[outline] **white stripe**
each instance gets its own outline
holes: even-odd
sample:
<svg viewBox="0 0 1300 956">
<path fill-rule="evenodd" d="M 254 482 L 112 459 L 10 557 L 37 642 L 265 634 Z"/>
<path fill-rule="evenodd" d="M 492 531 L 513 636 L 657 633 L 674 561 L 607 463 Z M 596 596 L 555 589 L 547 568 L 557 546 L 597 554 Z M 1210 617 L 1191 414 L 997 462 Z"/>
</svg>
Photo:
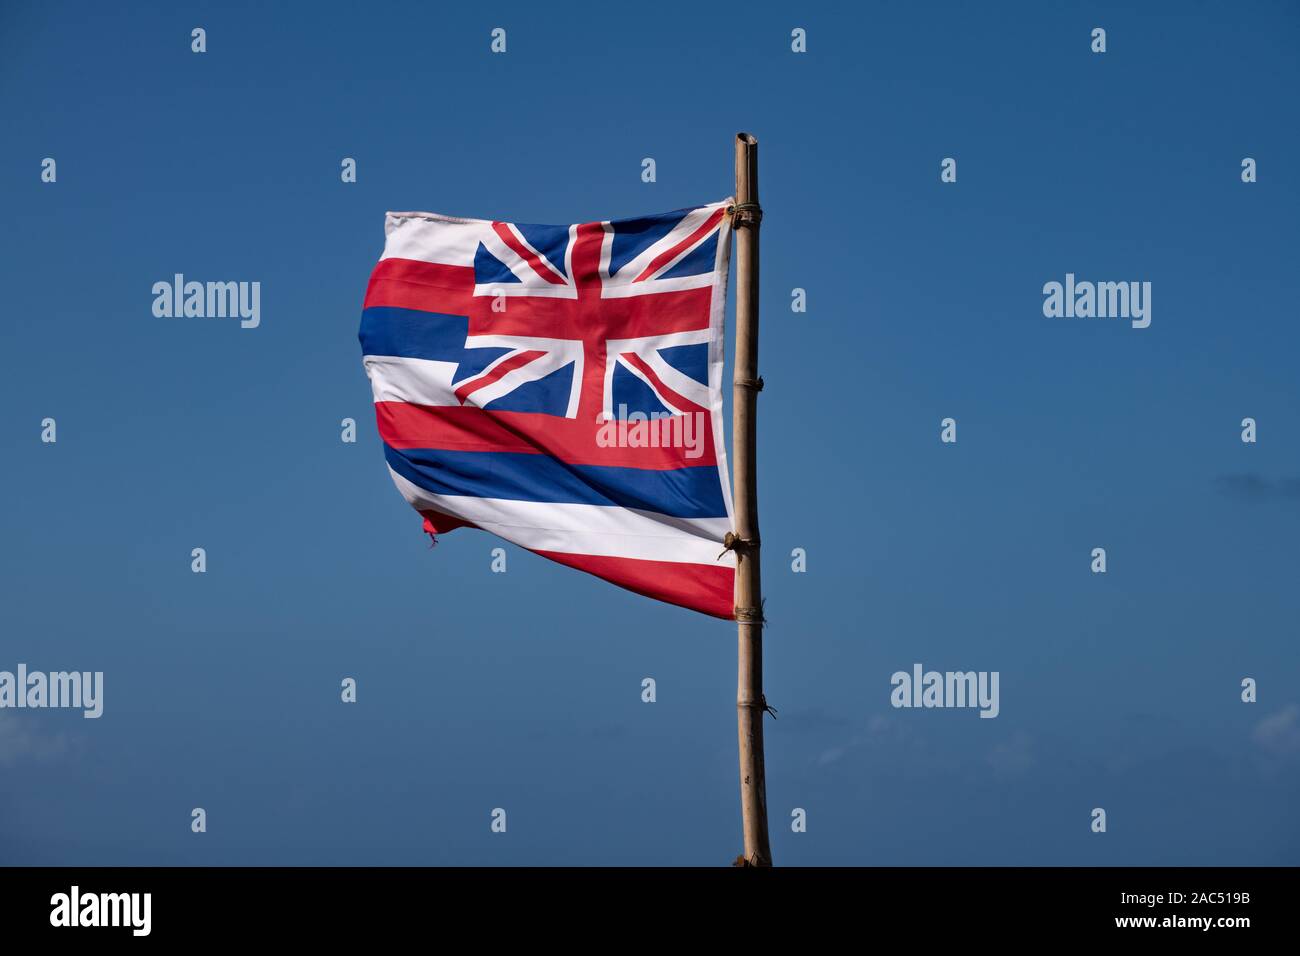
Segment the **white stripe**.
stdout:
<svg viewBox="0 0 1300 956">
<path fill-rule="evenodd" d="M 460 404 L 454 395 L 452 377 L 458 367 L 457 363 L 393 356 L 365 355 L 362 361 L 372 384 L 375 402 L 401 402 L 430 406 L 452 406 Z"/>
<path fill-rule="evenodd" d="M 701 288 L 708 288 L 714 285 L 716 273 L 707 273 L 700 275 L 648 280 L 640 282 L 620 282 L 616 279 L 611 283 L 607 281 L 601 288 L 601 299 L 627 298 L 669 292 L 675 292 Z"/>
<path fill-rule="evenodd" d="M 382 259 L 401 258 L 453 266 L 472 267 L 476 250 L 485 233 L 491 233 L 490 224 L 477 220 L 461 220 L 439 217 L 434 214 L 398 214 L 389 212 L 385 221 L 386 243 Z"/>
<path fill-rule="evenodd" d="M 474 286 L 474 295 L 487 297 L 536 296 L 576 299 L 578 293 L 571 283 L 556 285 L 546 282 L 499 238 L 489 221 L 446 217 L 433 213 L 389 213 L 386 219 L 386 245 L 381 259 L 400 258 L 437 264 L 473 268 L 475 256 L 480 242 L 521 281 L 478 284 Z M 571 241 L 567 254 L 571 257 L 572 245 Z M 571 276 L 572 272 L 570 261 L 567 265 Z"/>
<path fill-rule="evenodd" d="M 728 518 L 681 519 L 654 513 L 612 506 L 562 503 L 548 503 L 439 494 L 423 490 L 389 468 L 398 489 L 414 508 L 436 510 L 469 522 L 510 542 L 530 550 L 729 567 L 735 567 L 734 551 L 722 552 L 722 539 L 732 526 Z"/>
</svg>

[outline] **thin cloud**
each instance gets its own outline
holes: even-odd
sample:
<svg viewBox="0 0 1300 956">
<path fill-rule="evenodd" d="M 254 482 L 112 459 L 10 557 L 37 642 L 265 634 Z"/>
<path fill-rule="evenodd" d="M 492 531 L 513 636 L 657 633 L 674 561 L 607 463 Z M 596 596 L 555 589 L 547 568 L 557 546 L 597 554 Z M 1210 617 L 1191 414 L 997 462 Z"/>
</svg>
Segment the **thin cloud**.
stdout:
<svg viewBox="0 0 1300 956">
<path fill-rule="evenodd" d="M 1293 703 L 1288 705 L 1277 713 L 1263 719 L 1257 724 L 1252 733 L 1252 737 L 1261 748 L 1276 755 L 1288 755 L 1300 753 L 1300 707 Z"/>
<path fill-rule="evenodd" d="M 30 727 L 30 722 L 22 720 L 6 711 L 0 711 L 0 766 L 9 767 L 24 759 L 30 758 L 43 761 L 54 759 L 66 753 L 69 748 L 68 738 L 62 733 L 51 735 L 38 733 Z"/>
<path fill-rule="evenodd" d="M 1230 497 L 1248 501 L 1300 500 L 1300 477 L 1284 477 L 1277 479 L 1271 479 L 1257 473 L 1243 473 L 1221 476 L 1215 480 L 1220 492 Z"/>
<path fill-rule="evenodd" d="M 1024 731 L 1017 731 L 1007 740 L 996 744 L 991 750 L 987 758 L 990 766 L 998 772 L 1009 775 L 1017 775 L 1025 773 L 1034 765 L 1033 742 L 1032 737 Z"/>
</svg>

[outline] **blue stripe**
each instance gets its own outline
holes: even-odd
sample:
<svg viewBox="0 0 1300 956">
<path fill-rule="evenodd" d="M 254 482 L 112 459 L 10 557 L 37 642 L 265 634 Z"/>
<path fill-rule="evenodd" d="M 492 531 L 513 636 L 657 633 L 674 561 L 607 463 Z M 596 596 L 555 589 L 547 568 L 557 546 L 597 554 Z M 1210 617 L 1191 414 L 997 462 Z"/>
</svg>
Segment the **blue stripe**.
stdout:
<svg viewBox="0 0 1300 956">
<path fill-rule="evenodd" d="M 468 317 L 389 307 L 373 307 L 364 309 L 359 337 L 363 354 L 404 357 L 457 363 L 452 383 L 459 383 L 476 375 L 499 357 L 512 350 L 508 348 L 465 348 L 468 325 Z M 568 406 L 566 394 L 560 412 Z"/>
<path fill-rule="evenodd" d="M 506 452 L 451 451 L 431 449 L 394 449 L 385 444 L 385 457 L 395 472 L 422 489 L 437 494 L 538 502 L 617 506 L 648 511 L 681 518 L 725 517 L 726 513 L 717 466 L 695 466 L 664 471 L 632 468 L 566 464 L 546 455 Z"/>
<path fill-rule="evenodd" d="M 446 361 L 459 361 L 464 357 L 469 318 L 463 316 L 387 307 L 371 307 L 363 310 L 359 337 L 364 355 L 383 355 Z"/>
</svg>

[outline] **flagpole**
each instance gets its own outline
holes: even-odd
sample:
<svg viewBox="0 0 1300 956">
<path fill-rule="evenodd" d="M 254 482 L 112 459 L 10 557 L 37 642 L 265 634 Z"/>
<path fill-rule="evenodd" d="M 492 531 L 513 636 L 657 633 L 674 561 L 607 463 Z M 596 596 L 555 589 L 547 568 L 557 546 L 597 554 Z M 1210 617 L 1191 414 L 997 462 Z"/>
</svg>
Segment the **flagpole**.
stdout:
<svg viewBox="0 0 1300 956">
<path fill-rule="evenodd" d="M 739 754 L 744 853 L 737 865 L 768 866 L 772 864 L 768 830 L 763 737 L 763 720 L 767 707 L 762 688 L 762 608 L 756 476 L 756 398 L 763 385 L 757 373 L 759 266 L 759 227 L 762 215 L 758 200 L 757 138 L 744 132 L 737 134 L 735 145 L 735 205 L 732 211 L 736 245 L 736 330 L 733 378 L 733 455 L 735 502 L 735 530 L 725 541 L 736 555 L 735 610 L 738 627 L 738 682 L 737 695 Z"/>
</svg>

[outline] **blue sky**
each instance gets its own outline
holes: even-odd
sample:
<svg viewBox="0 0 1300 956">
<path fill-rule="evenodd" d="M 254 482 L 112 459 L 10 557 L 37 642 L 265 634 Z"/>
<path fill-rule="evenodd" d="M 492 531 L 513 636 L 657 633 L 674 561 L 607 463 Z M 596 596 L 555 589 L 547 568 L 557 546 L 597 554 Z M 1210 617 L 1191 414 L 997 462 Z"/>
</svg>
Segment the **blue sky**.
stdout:
<svg viewBox="0 0 1300 956">
<path fill-rule="evenodd" d="M 763 206 L 760 481 L 767 600 L 768 787 L 777 864 L 1295 864 L 1300 861 L 1300 588 L 1300 377 L 1296 376 L 1298 8 L 1292 4 L 866 4 L 810 10 L 804 4 L 530 5 L 6 4 L 0 12 L 0 192 L 6 304 L 0 396 L 0 669 L 105 671 L 105 714 L 0 710 L 0 864 L 727 864 L 739 851 L 734 626 L 646 600 L 510 547 L 508 574 L 489 572 L 494 538 L 457 530 L 432 549 L 385 472 L 355 332 L 387 208 L 562 223 L 670 210 L 728 196 L 736 130 L 759 136 Z M 1001 715 L 890 707 L 890 674 L 918 662 L 931 669 L 1000 671 Z M 192 279 L 261 281 L 262 325 L 153 317 L 151 286 L 179 271 Z M 1065 277 L 1152 282 L 1152 324 L 1044 318 L 1041 288 Z M 343 416 L 360 422 L 357 444 L 338 441 Z M 489 30 L 507 29 L 508 53 L 489 53 Z M 358 703 L 339 702 L 342 677 L 358 679 Z M 358 159 L 358 183 L 340 183 L 342 157 Z M 958 443 L 939 442 L 940 419 L 958 420 Z M 1108 573 L 1089 573 L 1092 548 L 1107 548 Z M 208 833 L 190 833 L 190 808 L 208 811 Z M 507 834 L 489 832 L 491 808 L 508 810 Z M 1258 680 L 1258 703 L 1240 702 L 1242 677 Z M 957 158 L 958 182 L 939 182 L 942 158 Z M 207 29 L 208 53 L 190 53 L 193 27 Z M 193 547 L 207 549 L 208 573 L 190 573 Z M 1107 809 L 1107 833 L 1089 831 L 1091 808 Z M 790 312 L 791 288 L 807 289 L 808 312 Z M 1258 420 L 1258 443 L 1240 442 L 1244 416 Z M 808 53 L 790 52 L 792 28 L 807 29 Z M 57 419 L 58 443 L 40 442 L 42 418 Z M 1258 183 L 1240 182 L 1245 156 L 1258 160 Z M 42 158 L 57 159 L 57 183 L 40 182 Z M 1089 51 L 1095 26 L 1107 29 L 1107 53 Z M 658 702 L 640 702 L 644 676 L 657 680 Z M 807 573 L 789 571 L 795 547 L 807 549 Z M 642 158 L 656 159 L 657 183 L 640 181 Z M 807 833 L 790 832 L 794 807 L 807 810 Z"/>
</svg>

